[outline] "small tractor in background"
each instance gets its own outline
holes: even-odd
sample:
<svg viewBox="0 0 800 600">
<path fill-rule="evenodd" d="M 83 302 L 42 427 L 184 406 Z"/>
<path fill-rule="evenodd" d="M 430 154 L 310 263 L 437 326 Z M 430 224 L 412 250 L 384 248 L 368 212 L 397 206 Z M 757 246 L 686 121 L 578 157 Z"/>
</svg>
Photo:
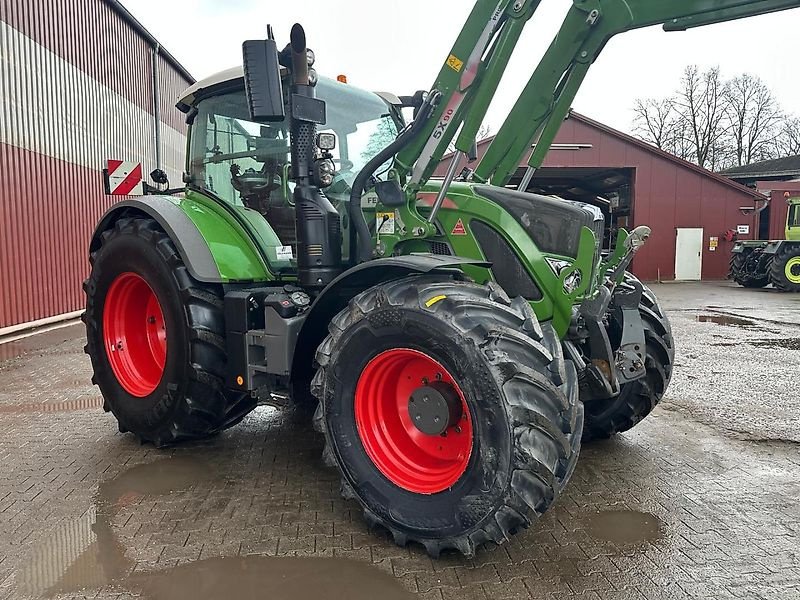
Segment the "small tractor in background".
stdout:
<svg viewBox="0 0 800 600">
<path fill-rule="evenodd" d="M 779 291 L 800 293 L 800 197 L 791 197 L 786 191 L 786 200 L 788 208 L 784 240 L 766 241 L 737 241 L 733 247 L 730 265 L 729 278 L 745 288 L 763 288 L 770 284 Z"/>
<path fill-rule="evenodd" d="M 396 543 L 418 542 L 433 556 L 448 548 L 470 556 L 484 542 L 501 543 L 539 517 L 558 497 L 575 468 L 581 442 L 628 430 L 649 414 L 663 396 L 671 377 L 674 349 L 669 322 L 653 293 L 626 270 L 651 231 L 645 225 L 620 233 L 608 256 L 600 253 L 605 220 L 598 207 L 525 192 L 591 64 L 613 34 L 651 25 L 677 30 L 800 6 L 800 0 L 574 1 L 558 33 L 481 162 L 456 176 L 458 161 L 469 152 L 523 27 L 539 6 L 539 0 L 478 0 L 430 90 L 404 97 L 372 93 L 317 75 L 302 26 L 293 27 L 289 45 L 279 52 L 270 28 L 267 39 L 243 43 L 244 65 L 194 84 L 178 102 L 189 124 L 185 187 L 118 203 L 103 216 L 90 243 L 91 274 L 85 283 L 87 347 L 97 384 L 120 429 L 158 446 L 205 437 L 237 424 L 261 401 L 304 403 L 314 408 L 314 425 L 325 437 L 324 459 L 340 470 L 342 495 L 359 501 L 368 523 L 388 529 Z M 535 139 L 537 143 L 519 190 L 508 189 L 508 180 Z M 456 151 L 441 182 L 430 178 L 454 138 Z M 402 109 L 414 110 L 413 122 L 405 123 Z"/>
</svg>

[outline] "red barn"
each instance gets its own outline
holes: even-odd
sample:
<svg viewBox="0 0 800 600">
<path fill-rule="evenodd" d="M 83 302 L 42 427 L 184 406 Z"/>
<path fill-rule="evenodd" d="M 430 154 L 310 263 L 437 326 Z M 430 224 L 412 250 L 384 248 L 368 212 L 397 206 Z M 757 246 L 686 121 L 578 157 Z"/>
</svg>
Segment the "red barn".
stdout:
<svg viewBox="0 0 800 600">
<path fill-rule="evenodd" d="M 652 228 L 651 238 L 635 259 L 633 271 L 645 280 L 665 280 L 722 279 L 726 277 L 734 235 L 740 239 L 756 239 L 756 211 L 768 199 L 758 192 L 658 149 L 644 142 L 573 111 L 564 122 L 542 168 L 537 171 L 527 190 L 590 202 L 601 207 L 607 215 L 607 244 L 616 227 L 631 228 L 644 223 Z M 525 156 L 510 184 L 516 188 L 528 164 Z M 481 157 L 492 137 L 478 143 L 478 153 Z"/>
</svg>

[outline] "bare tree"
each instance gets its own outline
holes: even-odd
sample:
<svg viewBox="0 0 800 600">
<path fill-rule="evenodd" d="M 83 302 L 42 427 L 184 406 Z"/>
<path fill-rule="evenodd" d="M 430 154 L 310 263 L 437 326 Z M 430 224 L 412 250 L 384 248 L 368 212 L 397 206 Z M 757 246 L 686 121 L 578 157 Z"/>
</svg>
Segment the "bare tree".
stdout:
<svg viewBox="0 0 800 600">
<path fill-rule="evenodd" d="M 727 135 L 732 147 L 733 166 L 739 166 L 773 157 L 775 149 L 775 138 L 783 118 L 783 114 L 771 91 L 759 77 L 748 74 L 744 74 L 730 80 L 724 88 L 724 110 L 727 123 Z"/>
<path fill-rule="evenodd" d="M 638 136 L 663 150 L 712 170 L 717 170 L 782 156 L 800 154 L 800 118 L 785 115 L 771 91 L 759 77 L 748 74 L 742 74 L 728 81 L 723 80 L 717 67 L 701 73 L 695 65 L 685 68 L 677 93 L 663 99 L 653 98 L 635 100 L 633 130 Z"/>
<path fill-rule="evenodd" d="M 693 146 L 694 160 L 701 167 L 708 166 L 712 152 L 717 153 L 721 150 L 721 142 L 724 132 L 723 124 L 725 84 L 721 78 L 719 69 L 715 67 L 701 73 L 695 64 L 686 68 L 682 77 L 680 87 L 675 97 L 674 105 L 679 118 L 688 124 L 688 131 Z"/>
<path fill-rule="evenodd" d="M 691 128 L 689 123 L 683 119 L 675 117 L 670 124 L 670 133 L 667 139 L 668 142 L 664 149 L 666 151 L 685 160 L 694 161 L 696 155 L 693 138 L 691 134 Z"/>
<path fill-rule="evenodd" d="M 637 99 L 634 108 L 634 131 L 642 138 L 662 150 L 667 150 L 672 144 L 672 140 L 675 117 L 674 102 L 672 98 L 657 99 L 653 98 Z"/>
<path fill-rule="evenodd" d="M 800 118 L 796 117 L 791 117 L 784 120 L 781 125 L 775 141 L 776 153 L 777 156 L 793 156 L 800 155 Z"/>
</svg>

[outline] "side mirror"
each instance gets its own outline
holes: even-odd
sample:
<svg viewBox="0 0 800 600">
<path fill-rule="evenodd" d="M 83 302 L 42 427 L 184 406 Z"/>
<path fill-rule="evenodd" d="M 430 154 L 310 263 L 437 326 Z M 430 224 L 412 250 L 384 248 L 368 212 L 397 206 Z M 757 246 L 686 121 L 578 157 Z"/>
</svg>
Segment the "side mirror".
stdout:
<svg viewBox="0 0 800 600">
<path fill-rule="evenodd" d="M 245 86 L 251 120 L 255 122 L 272 122 L 285 120 L 285 112 L 279 60 L 277 48 L 271 26 L 268 26 L 268 40 L 248 40 L 243 43 L 243 61 Z"/>
<path fill-rule="evenodd" d="M 161 169 L 155 169 L 150 173 L 150 177 L 156 184 L 163 185 L 168 184 L 168 177 L 166 173 Z"/>
</svg>

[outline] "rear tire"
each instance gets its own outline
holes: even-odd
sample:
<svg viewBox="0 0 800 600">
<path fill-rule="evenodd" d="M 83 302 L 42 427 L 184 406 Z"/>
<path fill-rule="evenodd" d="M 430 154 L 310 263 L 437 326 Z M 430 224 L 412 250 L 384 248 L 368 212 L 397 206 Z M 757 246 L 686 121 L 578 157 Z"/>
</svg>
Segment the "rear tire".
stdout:
<svg viewBox="0 0 800 600">
<path fill-rule="evenodd" d="M 791 244 L 783 243 L 779 251 L 773 258 L 770 270 L 770 278 L 774 287 L 780 291 L 797 293 L 800 292 L 800 244 Z"/>
<path fill-rule="evenodd" d="M 560 342 L 549 324 L 539 324 L 528 302 L 519 297 L 512 302 L 500 288 L 422 275 L 376 286 L 355 297 L 330 323 L 329 334 L 315 355 L 320 366 L 311 388 L 320 401 L 314 420 L 316 428 L 326 435 L 324 459 L 341 470 L 343 497 L 359 500 L 369 525 L 387 528 L 396 543 L 420 542 L 433 557 L 449 547 L 471 557 L 482 542 L 501 543 L 542 514 L 557 497 L 573 472 L 579 452 L 583 416 L 575 368 L 562 357 Z M 464 408 L 456 419 L 463 429 L 447 428 L 445 437 L 413 430 L 412 404 L 405 381 L 420 379 L 416 386 L 428 386 L 430 375 L 420 378 L 421 370 L 413 370 L 402 356 L 409 354 L 434 373 L 436 381 L 458 391 Z M 382 460 L 374 441 L 385 433 L 392 438 L 384 458 L 412 439 L 420 440 L 397 461 Z M 386 357 L 400 356 L 373 378 L 370 374 Z M 385 417 L 372 423 L 365 419 L 364 405 Z M 436 440 L 446 440 L 437 450 L 454 452 L 444 458 L 436 452 Z M 455 436 L 471 435 L 468 445 L 460 445 Z M 432 443 L 429 454 L 415 450 Z M 372 384 L 379 392 L 371 395 Z"/>
<path fill-rule="evenodd" d="M 583 442 L 599 439 L 606 439 L 620 432 L 629 430 L 647 416 L 661 400 L 671 379 L 674 356 L 674 344 L 670 324 L 654 293 L 645 285 L 641 284 L 644 288 L 639 308 L 640 315 L 643 323 L 647 350 L 645 362 L 646 373 L 643 378 L 623 384 L 619 394 L 614 398 L 592 400 L 585 403 L 585 425 L 583 435 Z M 612 350 L 618 348 L 621 335 L 620 324 L 615 321 L 612 311 L 609 315 L 609 337 L 612 343 Z M 625 276 L 625 282 L 640 281 L 629 272 Z"/>
<path fill-rule="evenodd" d="M 120 432 L 132 432 L 143 441 L 162 446 L 180 441 L 206 437 L 236 424 L 255 407 L 256 401 L 248 396 L 226 389 L 223 384 L 226 364 L 225 335 L 222 290 L 220 286 L 199 283 L 190 276 L 171 240 L 152 219 L 123 217 L 101 235 L 101 246 L 91 254 L 92 272 L 83 285 L 88 300 L 83 318 L 87 336 L 86 353 L 90 356 L 94 371 L 93 382 L 98 385 L 105 400 L 104 408 L 111 411 L 118 420 Z M 136 319 L 141 316 L 135 308 L 135 298 L 120 309 L 117 291 L 126 280 L 143 281 L 156 299 L 162 315 L 165 355 L 161 356 L 159 373 L 152 376 L 152 364 L 143 365 L 151 370 L 144 386 L 135 383 L 143 370 L 137 367 L 137 354 L 133 351 L 140 333 Z M 115 329 L 106 312 L 124 316 L 126 307 L 133 315 L 129 322 Z M 121 352 L 128 351 L 127 358 L 120 362 L 118 350 L 111 348 L 118 336 Z M 151 339 L 143 348 L 154 345 Z M 142 330 L 147 326 L 142 318 Z"/>
</svg>

